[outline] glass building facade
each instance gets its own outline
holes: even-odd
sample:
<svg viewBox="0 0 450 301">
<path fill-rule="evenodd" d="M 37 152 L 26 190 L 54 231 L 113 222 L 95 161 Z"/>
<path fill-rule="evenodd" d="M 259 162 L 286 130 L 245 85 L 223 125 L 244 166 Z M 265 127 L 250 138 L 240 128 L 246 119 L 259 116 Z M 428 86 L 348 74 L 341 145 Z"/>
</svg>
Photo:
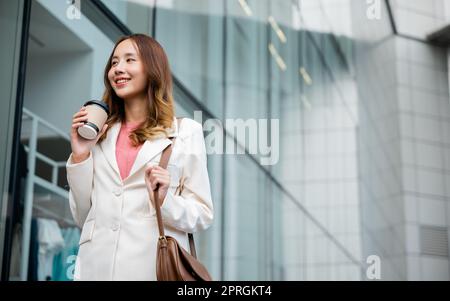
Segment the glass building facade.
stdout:
<svg viewBox="0 0 450 301">
<path fill-rule="evenodd" d="M 0 235 L 2 280 L 36 280 L 30 270 L 35 261 L 30 257 L 37 246 L 33 224 L 36 218 L 55 219 L 64 231 L 73 227 L 69 209 L 65 163 L 70 153 L 70 118 L 86 100 L 100 98 L 103 91 L 103 70 L 114 43 L 121 35 L 140 32 L 155 37 L 165 48 L 172 68 L 177 115 L 194 118 L 203 124 L 215 213 L 214 223 L 207 231 L 196 234 L 198 254 L 216 280 L 449 280 L 450 158 L 450 113 L 447 45 L 435 43 L 430 37 L 450 23 L 450 6 L 443 0 L 387 1 L 323 0 L 76 0 L 0 0 L 0 30 L 8 43 L 1 43 L 1 94 L 0 203 Z M 216 132 L 222 133 L 222 139 L 213 139 Z M 63 252 L 62 260 L 70 264 Z"/>
</svg>

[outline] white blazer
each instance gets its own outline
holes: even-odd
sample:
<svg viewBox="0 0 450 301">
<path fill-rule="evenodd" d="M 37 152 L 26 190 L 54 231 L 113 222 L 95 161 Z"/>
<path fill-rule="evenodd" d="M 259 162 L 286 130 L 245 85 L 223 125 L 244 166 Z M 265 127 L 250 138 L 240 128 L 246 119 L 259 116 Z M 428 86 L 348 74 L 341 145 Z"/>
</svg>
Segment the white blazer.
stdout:
<svg viewBox="0 0 450 301">
<path fill-rule="evenodd" d="M 116 123 L 110 129 L 105 140 L 95 145 L 90 153 L 89 158 L 82 162 L 73 165 L 70 155 L 66 165 L 68 182 L 70 187 L 69 197 L 70 207 L 74 220 L 82 228 L 79 250 L 75 266 L 74 280 L 156 280 L 156 255 L 158 232 L 155 208 L 149 198 L 144 177 L 144 173 L 147 166 L 159 164 L 162 150 L 171 143 L 170 139 L 164 137 L 151 141 L 146 141 L 140 150 L 128 177 L 122 181 L 115 156 L 116 142 L 120 129 L 120 123 Z M 190 250 L 186 232 L 194 232 L 208 228 L 213 221 L 213 207 L 207 170 L 205 145 L 201 124 L 191 119 L 185 118 L 181 122 L 179 131 L 175 118 L 170 136 L 177 136 L 168 167 L 171 179 L 169 189 L 161 209 L 166 234 L 175 237 L 185 249 Z"/>
</svg>

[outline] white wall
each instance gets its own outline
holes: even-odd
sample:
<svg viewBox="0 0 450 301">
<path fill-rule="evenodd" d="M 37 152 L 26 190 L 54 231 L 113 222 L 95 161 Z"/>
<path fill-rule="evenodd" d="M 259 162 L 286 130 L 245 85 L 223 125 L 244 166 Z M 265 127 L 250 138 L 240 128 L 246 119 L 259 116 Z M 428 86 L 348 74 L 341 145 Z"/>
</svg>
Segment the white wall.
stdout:
<svg viewBox="0 0 450 301">
<path fill-rule="evenodd" d="M 433 256 L 424 254 L 424 250 L 427 246 L 420 242 L 426 238 L 421 236 L 421 227 L 430 226 L 448 229 L 449 221 L 449 208 L 450 192 L 448 183 L 450 183 L 450 109 L 448 85 L 447 50 L 400 37 L 396 39 L 398 96 L 400 127 L 405 216 L 406 253 L 408 265 L 408 280 L 446 280 L 450 278 L 448 256 Z"/>
<path fill-rule="evenodd" d="M 425 39 L 427 35 L 437 30 L 447 24 L 449 19 L 447 14 L 448 10 L 448 3 L 444 0 L 392 0 L 391 3 L 398 32 L 404 34 L 421 39 Z"/>
<path fill-rule="evenodd" d="M 376 22 L 362 19 L 355 23 L 355 31 L 357 40 L 357 64 L 360 98 L 366 108 L 360 130 L 362 134 L 375 142 L 379 147 L 375 148 L 372 157 L 362 149 L 362 176 L 376 193 L 386 191 L 391 193 L 381 198 L 372 198 L 362 191 L 364 217 L 363 215 L 365 253 L 375 250 L 385 251 L 382 255 L 382 279 L 417 280 L 449 280 L 448 254 L 436 255 L 425 255 L 427 248 L 437 243 L 422 229 L 429 227 L 445 232 L 448 228 L 449 196 L 450 138 L 450 114 L 448 83 L 447 52 L 443 49 L 403 36 L 393 36 L 379 43 L 368 43 L 370 34 L 377 34 Z M 427 34 L 442 24 L 444 18 L 442 1 L 398 1 L 392 1 L 397 27 L 400 34 L 425 40 Z M 378 138 L 370 134 L 370 127 L 366 126 L 370 116 L 379 134 Z M 366 172 L 371 165 L 375 167 L 379 165 L 380 175 L 373 177 Z M 381 149 L 387 156 L 382 156 Z"/>
</svg>

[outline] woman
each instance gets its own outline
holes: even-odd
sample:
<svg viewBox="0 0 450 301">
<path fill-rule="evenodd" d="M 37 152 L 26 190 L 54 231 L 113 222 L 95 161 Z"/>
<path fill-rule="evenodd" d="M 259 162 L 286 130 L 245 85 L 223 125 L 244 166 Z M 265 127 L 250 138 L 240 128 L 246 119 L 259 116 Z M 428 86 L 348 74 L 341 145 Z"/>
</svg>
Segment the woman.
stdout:
<svg viewBox="0 0 450 301">
<path fill-rule="evenodd" d="M 73 217 L 82 230 L 79 251 L 75 267 L 75 280 L 156 280 L 156 252 L 158 231 L 152 191 L 159 185 L 159 196 L 162 202 L 161 208 L 166 234 L 175 237 L 185 249 L 189 250 L 187 233 L 205 229 L 212 223 L 213 211 L 206 161 L 206 154 L 202 126 L 192 119 L 184 118 L 179 127 L 174 116 L 171 74 L 167 57 L 162 47 L 153 38 L 140 34 L 120 38 L 116 44 L 105 68 L 104 81 L 106 88 L 103 98 L 110 108 L 111 114 L 96 140 L 85 140 L 77 134 L 77 130 L 87 119 L 84 107 L 73 116 L 71 135 L 72 152 L 67 163 L 67 177 L 70 188 L 70 206 Z M 176 137 L 167 170 L 158 166 L 162 150 L 171 143 L 171 137 Z"/>
</svg>

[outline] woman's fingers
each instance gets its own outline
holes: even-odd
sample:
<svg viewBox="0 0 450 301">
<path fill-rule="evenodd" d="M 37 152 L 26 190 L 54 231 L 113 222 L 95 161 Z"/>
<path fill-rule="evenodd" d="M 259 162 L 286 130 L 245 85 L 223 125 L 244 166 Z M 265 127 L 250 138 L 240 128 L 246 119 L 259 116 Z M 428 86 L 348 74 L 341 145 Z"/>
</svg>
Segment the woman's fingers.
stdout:
<svg viewBox="0 0 450 301">
<path fill-rule="evenodd" d="M 87 115 L 88 112 L 84 110 L 81 110 L 79 111 L 73 115 L 73 118 L 76 118 L 82 116 Z"/>
<path fill-rule="evenodd" d="M 152 190 L 154 190 L 159 186 L 168 186 L 169 182 L 168 180 L 162 179 L 157 179 L 159 178 L 155 179 L 151 181 L 150 180 Z"/>
<path fill-rule="evenodd" d="M 164 173 L 168 174 L 169 173 L 167 169 L 165 169 L 158 165 L 156 165 L 152 167 L 152 172 L 159 173 L 163 173 L 164 175 Z"/>
<path fill-rule="evenodd" d="M 104 124 L 104 125 L 99 134 L 98 133 L 98 138 L 100 138 L 106 131 L 108 127 L 108 124 Z"/>
<path fill-rule="evenodd" d="M 106 131 L 108 127 L 108 124 L 104 124 L 104 125 L 101 131 L 97 136 L 96 141 L 95 139 L 96 143 L 97 143 L 97 142 L 100 138 Z"/>
<path fill-rule="evenodd" d="M 169 175 L 168 172 L 164 171 L 154 170 L 150 173 L 150 176 L 166 176 L 166 175 L 168 176 Z"/>
<path fill-rule="evenodd" d="M 87 120 L 87 110 L 86 112 L 84 105 L 80 110 L 73 115 L 72 123 L 71 127 L 73 131 L 86 123 L 83 122 Z M 75 130 L 71 133 L 75 134 Z"/>
<path fill-rule="evenodd" d="M 72 128 L 77 128 L 82 126 L 86 123 L 74 123 L 76 124 L 72 124 Z"/>
<path fill-rule="evenodd" d="M 169 178 L 170 176 L 170 174 L 169 173 L 165 171 L 160 171 L 154 170 L 148 173 L 147 172 L 147 176 L 151 179 L 156 178 Z"/>
<path fill-rule="evenodd" d="M 87 116 L 83 116 L 81 117 L 80 117 L 73 119 L 73 123 L 77 123 L 79 122 L 88 120 L 88 117 Z"/>
<path fill-rule="evenodd" d="M 170 175 L 167 170 L 164 169 L 158 166 L 150 166 L 146 171 L 146 176 L 151 186 L 151 189 L 154 190 L 158 185 L 164 185 L 164 186 L 168 185 L 169 182 L 170 184 Z"/>
<path fill-rule="evenodd" d="M 159 180 L 165 181 L 170 179 L 170 176 L 166 174 L 151 174 L 149 177 L 150 181 L 152 181 L 156 179 Z"/>
<path fill-rule="evenodd" d="M 164 169 L 158 165 L 153 165 L 155 166 L 151 166 L 147 168 L 146 173 L 147 175 L 153 172 L 154 173 L 164 173 L 164 172 L 168 173 L 169 172 L 165 169 Z"/>
</svg>

